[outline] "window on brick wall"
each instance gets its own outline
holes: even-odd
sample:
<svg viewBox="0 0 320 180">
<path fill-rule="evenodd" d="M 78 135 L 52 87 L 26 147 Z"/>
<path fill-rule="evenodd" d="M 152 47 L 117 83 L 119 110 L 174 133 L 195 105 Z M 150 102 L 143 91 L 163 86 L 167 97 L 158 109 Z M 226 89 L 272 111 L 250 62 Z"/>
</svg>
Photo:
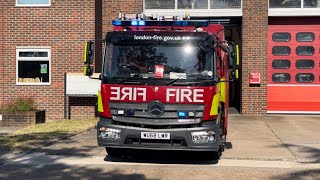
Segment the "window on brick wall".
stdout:
<svg viewBox="0 0 320 180">
<path fill-rule="evenodd" d="M 178 0 L 178 9 L 208 9 L 208 0 L 196 0 L 198 1 L 190 0 Z"/>
<path fill-rule="evenodd" d="M 17 48 L 16 53 L 17 62 L 16 73 L 16 83 L 19 85 L 50 85 L 51 79 L 51 52 L 50 48 L 33 48 L 31 49 Z"/>
<path fill-rule="evenodd" d="M 272 8 L 301 8 L 301 0 L 269 0 L 269 7 Z"/>
<path fill-rule="evenodd" d="M 51 4 L 51 0 L 16 0 L 16 6 L 50 6 Z"/>
<path fill-rule="evenodd" d="M 318 0 L 303 0 L 303 7 L 306 8 L 319 8 L 320 6 L 320 1 Z"/>
<path fill-rule="evenodd" d="M 175 9 L 175 0 L 145 0 L 145 8 L 148 9 Z"/>
<path fill-rule="evenodd" d="M 241 0 L 210 0 L 210 8 L 213 9 L 237 9 L 241 8 Z"/>
<path fill-rule="evenodd" d="M 272 8 L 319 8 L 320 6 L 320 1 L 318 0 L 269 0 L 269 7 Z"/>
<path fill-rule="evenodd" d="M 242 0 L 144 0 L 145 9 L 241 9 Z"/>
</svg>

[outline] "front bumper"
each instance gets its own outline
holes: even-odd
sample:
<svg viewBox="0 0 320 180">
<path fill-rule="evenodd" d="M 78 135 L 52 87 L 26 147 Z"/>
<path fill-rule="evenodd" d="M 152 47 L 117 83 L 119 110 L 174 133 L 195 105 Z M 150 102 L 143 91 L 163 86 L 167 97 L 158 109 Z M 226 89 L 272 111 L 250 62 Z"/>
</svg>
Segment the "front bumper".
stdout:
<svg viewBox="0 0 320 180">
<path fill-rule="evenodd" d="M 101 118 L 97 125 L 97 132 L 98 144 L 99 146 L 117 148 L 141 149 L 164 150 L 175 150 L 198 151 L 218 151 L 221 145 L 220 139 L 219 128 L 214 122 L 207 124 L 203 127 L 187 128 L 158 129 L 144 128 L 139 127 L 125 126 L 112 124 L 111 119 Z M 192 141 L 191 133 L 196 131 L 214 131 L 215 135 L 215 141 L 211 142 L 201 143 L 196 143 Z M 121 131 L 119 139 L 111 139 L 103 138 L 99 137 L 99 129 L 103 127 L 115 129 L 120 129 Z M 141 132 L 149 132 L 170 133 L 170 140 L 146 139 L 141 139 Z"/>
</svg>

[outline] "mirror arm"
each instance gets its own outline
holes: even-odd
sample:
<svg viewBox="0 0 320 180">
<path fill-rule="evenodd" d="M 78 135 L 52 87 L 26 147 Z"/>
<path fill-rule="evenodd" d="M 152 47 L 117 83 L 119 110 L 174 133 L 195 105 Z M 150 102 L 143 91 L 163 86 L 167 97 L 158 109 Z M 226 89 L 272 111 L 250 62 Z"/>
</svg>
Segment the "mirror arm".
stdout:
<svg viewBox="0 0 320 180">
<path fill-rule="evenodd" d="M 234 79 L 229 79 L 231 80 L 222 80 L 219 82 L 234 82 Z"/>
</svg>

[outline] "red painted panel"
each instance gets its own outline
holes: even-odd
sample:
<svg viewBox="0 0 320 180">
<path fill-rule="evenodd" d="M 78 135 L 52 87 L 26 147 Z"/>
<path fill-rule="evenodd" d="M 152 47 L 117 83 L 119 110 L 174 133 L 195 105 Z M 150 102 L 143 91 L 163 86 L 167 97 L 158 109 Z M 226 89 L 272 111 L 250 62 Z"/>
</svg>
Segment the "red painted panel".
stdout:
<svg viewBox="0 0 320 180">
<path fill-rule="evenodd" d="M 289 73 L 291 76 L 291 81 L 284 84 L 302 84 L 295 81 L 295 75 L 298 73 L 313 73 L 315 76 L 315 82 L 307 84 L 320 84 L 320 51 L 320 25 L 274 25 L 270 26 L 269 25 L 268 42 L 269 42 L 268 47 L 268 73 L 267 84 L 278 84 L 272 81 L 272 74 L 277 73 Z M 314 55 L 310 56 L 298 56 L 296 53 L 296 46 L 312 46 L 316 49 Z M 296 42 L 296 34 L 300 32 L 313 32 L 315 35 L 315 40 L 312 42 Z M 297 69 L 295 66 L 296 61 L 300 59 L 312 59 L 315 63 L 315 67 L 312 69 Z M 275 42 L 271 39 L 274 32 L 289 32 L 291 35 L 291 40 L 288 42 Z M 291 63 L 291 67 L 288 69 L 272 69 L 272 61 L 276 59 L 288 59 Z M 276 56 L 272 54 L 272 48 L 275 46 L 289 46 L 291 49 L 291 54 L 287 56 Z"/>
<path fill-rule="evenodd" d="M 165 104 L 198 104 L 205 105 L 203 120 L 207 120 L 211 118 L 210 113 L 211 108 L 212 104 L 212 99 L 217 92 L 216 86 L 211 87 L 209 86 L 200 87 L 180 86 L 152 86 L 130 85 L 103 84 L 101 86 L 102 99 L 104 111 L 101 115 L 107 117 L 111 117 L 109 102 L 124 102 L 128 103 L 132 102 L 141 103 L 148 103 L 156 100 L 161 102 Z"/>
<path fill-rule="evenodd" d="M 269 25 L 268 42 L 268 73 L 267 82 L 268 86 L 267 107 L 267 111 L 306 111 L 310 112 L 315 111 L 320 111 L 320 25 Z M 312 42 L 296 42 L 296 35 L 300 32 L 313 32 L 315 35 L 315 40 Z M 271 39 L 274 32 L 286 32 L 290 33 L 292 39 L 288 42 L 275 42 Z M 285 59 L 291 61 L 291 67 L 288 69 L 272 69 L 272 61 L 276 59 Z M 291 54 L 287 56 L 276 56 L 272 54 L 272 48 L 275 46 L 289 46 L 291 49 Z M 313 46 L 315 50 L 314 56 L 300 56 L 296 54 L 296 48 L 299 46 Z M 314 74 L 314 81 L 310 83 L 297 83 L 295 77 L 297 73 L 310 73 Z M 272 73 L 289 73 L 291 76 L 291 80 L 287 83 L 272 82 Z M 315 65 L 313 69 L 297 69 L 295 65 L 296 61 L 302 59 L 312 59 Z"/>
<path fill-rule="evenodd" d="M 268 92 L 267 110 L 270 111 L 320 111 L 320 86 L 268 86 L 267 90 Z"/>
</svg>

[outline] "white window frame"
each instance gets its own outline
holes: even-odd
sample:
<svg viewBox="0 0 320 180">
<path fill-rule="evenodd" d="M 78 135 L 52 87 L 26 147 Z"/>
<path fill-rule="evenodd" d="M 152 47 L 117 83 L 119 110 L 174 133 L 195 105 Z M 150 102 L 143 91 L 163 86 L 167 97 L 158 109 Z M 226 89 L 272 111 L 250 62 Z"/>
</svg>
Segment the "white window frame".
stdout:
<svg viewBox="0 0 320 180">
<path fill-rule="evenodd" d="M 301 0 L 301 8 L 270 8 L 269 1 L 269 0 L 268 1 L 268 16 L 295 16 L 299 15 L 304 16 L 319 16 L 320 14 L 320 7 L 312 8 L 307 8 L 303 7 L 304 1 L 305 0 Z"/>
<path fill-rule="evenodd" d="M 47 0 L 49 1 L 48 4 L 18 4 L 18 0 L 16 0 L 16 4 L 15 2 L 16 7 L 50 7 L 51 5 L 51 1 L 53 0 Z"/>
<path fill-rule="evenodd" d="M 145 4 L 145 0 L 143 0 L 143 6 L 144 14 L 146 14 L 148 16 L 152 16 L 156 14 L 170 14 L 175 15 L 188 14 L 193 17 L 213 16 L 216 17 L 232 16 L 236 17 L 238 16 L 242 16 L 242 9 L 243 1 L 245 0 L 241 0 L 241 8 L 235 9 L 211 9 L 210 6 L 210 0 L 208 0 L 208 8 L 206 9 L 179 9 L 177 8 L 178 2 L 178 0 L 175 0 L 175 8 L 173 9 L 146 9 Z"/>
<path fill-rule="evenodd" d="M 51 47 L 16 47 L 16 85 L 35 85 L 40 86 L 47 85 L 51 85 L 51 74 L 52 70 L 51 61 Z M 36 83 L 32 82 L 18 82 L 19 77 L 18 76 L 18 62 L 21 61 L 49 61 L 49 71 L 48 69 L 49 77 L 49 82 L 40 82 Z M 19 57 L 19 52 L 31 52 L 46 52 L 48 53 L 48 57 Z"/>
</svg>

